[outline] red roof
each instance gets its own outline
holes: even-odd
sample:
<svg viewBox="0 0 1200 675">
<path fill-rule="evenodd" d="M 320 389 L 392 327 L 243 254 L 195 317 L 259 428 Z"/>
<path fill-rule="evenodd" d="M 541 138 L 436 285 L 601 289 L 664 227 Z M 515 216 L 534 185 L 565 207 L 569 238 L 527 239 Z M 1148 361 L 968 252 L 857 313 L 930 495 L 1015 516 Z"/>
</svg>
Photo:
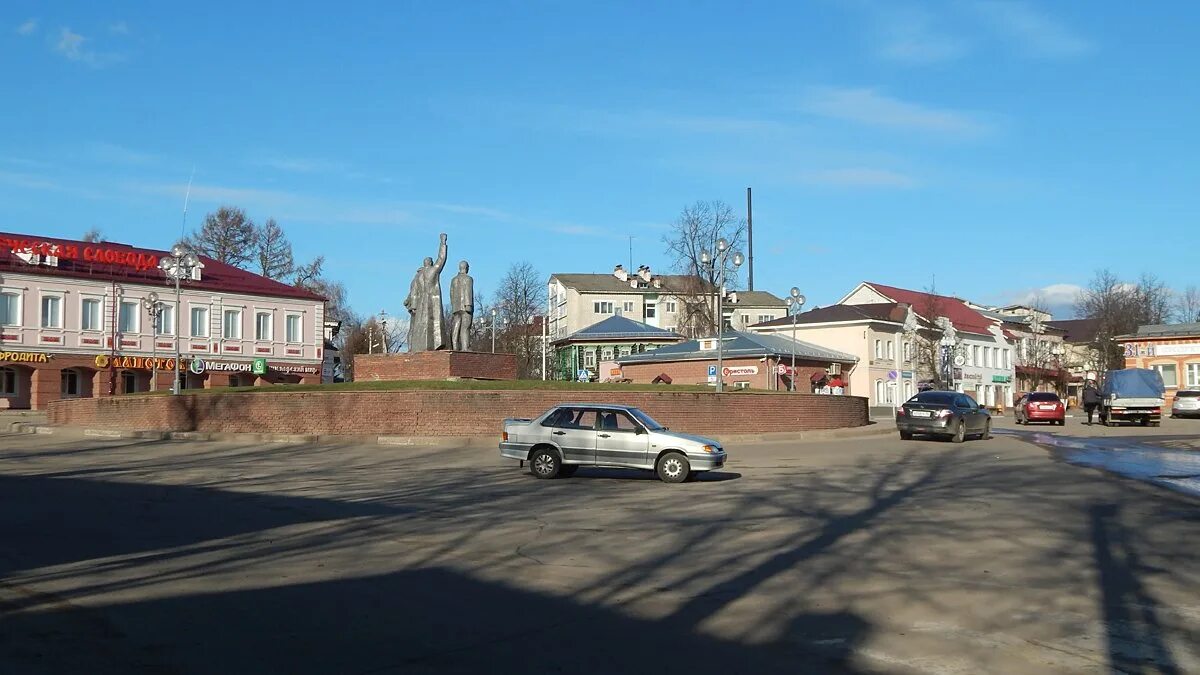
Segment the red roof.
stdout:
<svg viewBox="0 0 1200 675">
<path fill-rule="evenodd" d="M 924 315 L 929 312 L 931 307 L 936 308 L 936 312 L 950 320 L 956 330 L 984 335 L 991 335 L 989 328 L 993 325 L 993 321 L 966 305 L 963 301 L 956 298 L 903 289 L 870 282 L 863 282 L 868 286 L 893 301 L 910 304 L 916 314 L 931 321 L 935 318 Z"/>
<path fill-rule="evenodd" d="M 167 279 L 157 266 L 158 258 L 169 254 L 165 251 L 134 247 L 126 244 L 107 242 L 90 243 L 76 240 L 0 232 L 0 271 L 17 273 L 88 279 L 107 282 L 143 283 L 153 285 L 166 285 Z M 291 298 L 324 302 L 325 298 L 310 291 L 265 277 L 200 255 L 203 266 L 200 281 L 184 281 L 188 288 L 273 297 Z M 13 248 L 21 241 L 25 246 L 47 244 L 65 250 L 71 248 L 78 249 L 78 255 L 71 257 L 60 256 L 57 266 L 31 265 L 15 255 Z M 137 260 L 136 265 L 97 261 L 88 252 L 104 251 L 103 257 L 114 258 L 128 257 L 129 261 Z"/>
</svg>

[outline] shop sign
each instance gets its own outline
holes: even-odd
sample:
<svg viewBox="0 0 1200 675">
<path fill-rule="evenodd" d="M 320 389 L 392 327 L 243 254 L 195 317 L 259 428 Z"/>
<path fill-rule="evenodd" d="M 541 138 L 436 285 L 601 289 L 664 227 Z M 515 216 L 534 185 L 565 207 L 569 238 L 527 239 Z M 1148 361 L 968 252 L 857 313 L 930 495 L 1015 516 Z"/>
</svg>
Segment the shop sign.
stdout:
<svg viewBox="0 0 1200 675">
<path fill-rule="evenodd" d="M 961 379 L 965 380 L 982 381 L 982 375 L 978 373 L 964 373 Z"/>
<path fill-rule="evenodd" d="M 6 248 L 14 254 L 30 254 L 44 256 L 52 256 L 64 260 L 92 262 L 129 267 L 140 271 L 156 268 L 160 260 L 155 254 L 100 245 L 95 246 L 61 245 L 52 243 L 10 238 L 0 238 L 0 248 Z"/>
<path fill-rule="evenodd" d="M 188 366 L 188 371 L 196 375 L 201 375 L 205 372 L 206 364 L 203 359 L 193 358 Z"/>
<path fill-rule="evenodd" d="M 722 372 L 725 377 L 738 376 L 746 376 L 758 374 L 758 366 L 733 366 L 731 367 L 724 367 Z"/>
<path fill-rule="evenodd" d="M 284 364 L 269 365 L 269 370 L 284 374 L 318 374 L 320 370 L 319 366 L 315 365 Z"/>
<path fill-rule="evenodd" d="M 1011 382 L 1011 376 L 1007 375 L 992 375 L 992 383 L 1007 383 Z"/>
<path fill-rule="evenodd" d="M 252 363 L 248 362 L 230 362 L 209 360 L 203 362 L 205 372 L 228 372 L 232 373 L 245 372 L 251 372 L 252 368 Z"/>
<path fill-rule="evenodd" d="M 16 352 L 0 351 L 0 362 L 23 363 L 47 363 L 52 356 L 46 353 L 26 352 Z"/>
<path fill-rule="evenodd" d="M 792 373 L 792 369 L 790 365 L 784 364 L 778 364 L 777 371 L 778 375 L 790 376 Z"/>
<path fill-rule="evenodd" d="M 261 358 L 257 358 L 252 362 L 251 373 L 257 376 L 265 376 L 267 373 L 267 363 L 266 359 Z"/>
<path fill-rule="evenodd" d="M 1154 346 L 1154 355 L 1159 356 L 1179 356 L 1200 354 L 1200 343 L 1191 343 L 1187 344 L 1162 344 Z"/>
<path fill-rule="evenodd" d="M 146 370 L 174 370 L 176 362 L 174 358 L 156 358 L 121 356 L 110 356 L 101 354 L 95 357 L 94 362 L 97 368 L 133 369 Z"/>
</svg>

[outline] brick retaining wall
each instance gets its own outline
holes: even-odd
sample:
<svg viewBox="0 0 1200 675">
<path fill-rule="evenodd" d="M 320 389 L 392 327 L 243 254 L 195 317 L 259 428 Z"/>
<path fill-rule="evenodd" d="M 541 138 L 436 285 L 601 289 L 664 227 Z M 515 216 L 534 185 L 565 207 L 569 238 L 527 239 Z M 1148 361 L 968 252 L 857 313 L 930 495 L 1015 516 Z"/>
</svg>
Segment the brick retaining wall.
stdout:
<svg viewBox="0 0 1200 675">
<path fill-rule="evenodd" d="M 238 433 L 439 436 L 495 435 L 505 417 L 533 417 L 564 401 L 630 404 L 641 408 L 673 430 L 696 433 L 757 433 L 814 430 L 862 426 L 868 423 L 867 399 L 861 397 L 783 394 L 664 392 L 585 392 L 489 390 L 404 390 L 360 392 L 237 392 L 173 396 L 127 396 L 56 401 L 49 405 L 50 424 L 104 429 Z"/>
<path fill-rule="evenodd" d="M 353 355 L 354 377 L 355 381 L 444 380 L 452 377 L 492 380 L 517 380 L 517 363 L 515 354 L 500 353 L 447 351 L 443 350 L 398 354 Z"/>
</svg>

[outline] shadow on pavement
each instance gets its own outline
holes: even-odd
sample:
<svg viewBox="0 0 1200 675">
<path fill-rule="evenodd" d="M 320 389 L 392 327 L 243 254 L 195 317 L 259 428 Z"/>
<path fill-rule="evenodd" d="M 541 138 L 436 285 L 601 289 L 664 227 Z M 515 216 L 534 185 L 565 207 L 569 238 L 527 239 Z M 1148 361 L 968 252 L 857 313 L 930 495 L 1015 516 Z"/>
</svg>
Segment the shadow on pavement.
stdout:
<svg viewBox="0 0 1200 675">
<path fill-rule="evenodd" d="M 384 575 L 250 590 L 166 598 L 104 607 L 102 619 L 96 612 L 66 607 L 43 612 L 0 615 L 0 635 L 22 643 L 16 663 L 22 673 L 86 672 L 96 674 L 128 672 L 133 663 L 139 672 L 286 673 L 585 673 L 768 673 L 791 672 L 856 673 L 846 660 L 870 629 L 862 618 L 843 612 L 804 614 L 793 617 L 789 632 L 769 645 L 751 646 L 695 633 L 688 622 L 635 619 L 610 610 L 476 580 L 446 569 L 430 568 Z"/>
</svg>

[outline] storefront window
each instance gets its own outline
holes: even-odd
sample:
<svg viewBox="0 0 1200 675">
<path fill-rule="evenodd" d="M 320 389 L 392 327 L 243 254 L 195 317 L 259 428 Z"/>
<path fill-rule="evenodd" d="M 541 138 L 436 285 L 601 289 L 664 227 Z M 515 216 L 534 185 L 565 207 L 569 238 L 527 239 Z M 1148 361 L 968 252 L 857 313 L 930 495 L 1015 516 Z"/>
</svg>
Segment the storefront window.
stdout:
<svg viewBox="0 0 1200 675">
<path fill-rule="evenodd" d="M 12 368 L 0 368 L 0 395 L 13 396 L 17 395 L 17 386 L 16 371 Z"/>
<path fill-rule="evenodd" d="M 1162 364 L 1150 366 L 1152 369 L 1156 370 L 1161 374 L 1165 387 L 1170 388 L 1178 388 L 1178 382 L 1177 373 L 1175 364 Z"/>
<path fill-rule="evenodd" d="M 61 395 L 65 397 L 79 395 L 79 375 L 77 371 L 73 370 L 63 370 L 61 373 Z"/>
</svg>

